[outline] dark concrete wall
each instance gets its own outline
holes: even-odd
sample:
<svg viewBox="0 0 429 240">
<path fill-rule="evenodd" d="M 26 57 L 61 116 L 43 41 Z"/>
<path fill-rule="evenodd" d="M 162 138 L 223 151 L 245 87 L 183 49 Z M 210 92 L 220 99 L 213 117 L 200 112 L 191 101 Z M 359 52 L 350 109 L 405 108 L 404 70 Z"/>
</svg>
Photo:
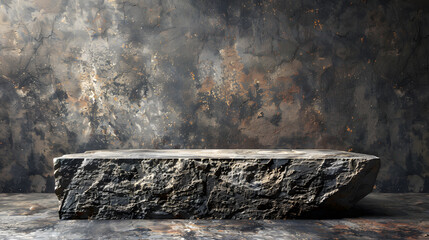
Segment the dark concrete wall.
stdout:
<svg viewBox="0 0 429 240">
<path fill-rule="evenodd" d="M 53 0 L 23 1 L 1 0 L 0 9 L 0 192 L 53 192 L 52 158 L 67 153 L 81 152 L 90 149 L 121 148 L 328 148 L 373 154 L 382 157 L 382 167 L 377 183 L 377 191 L 429 192 L 429 137 L 428 128 L 429 110 L 429 4 L 425 1 L 294 1 L 221 1 L 185 0 L 177 1 Z"/>
</svg>

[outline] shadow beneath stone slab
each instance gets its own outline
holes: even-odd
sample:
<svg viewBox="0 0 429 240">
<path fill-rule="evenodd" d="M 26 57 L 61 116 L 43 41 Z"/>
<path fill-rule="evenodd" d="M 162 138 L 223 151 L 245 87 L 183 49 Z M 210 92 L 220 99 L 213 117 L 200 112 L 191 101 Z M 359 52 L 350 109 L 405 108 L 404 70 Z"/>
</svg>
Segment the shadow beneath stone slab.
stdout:
<svg viewBox="0 0 429 240">
<path fill-rule="evenodd" d="M 350 209 L 346 210 L 322 209 L 316 210 L 302 215 L 295 219 L 333 219 L 356 218 L 414 218 L 418 217 L 425 218 L 429 217 L 429 194 L 414 194 L 412 198 L 409 198 L 410 194 L 392 193 L 377 193 L 375 194 L 371 194 L 367 196 Z"/>
</svg>

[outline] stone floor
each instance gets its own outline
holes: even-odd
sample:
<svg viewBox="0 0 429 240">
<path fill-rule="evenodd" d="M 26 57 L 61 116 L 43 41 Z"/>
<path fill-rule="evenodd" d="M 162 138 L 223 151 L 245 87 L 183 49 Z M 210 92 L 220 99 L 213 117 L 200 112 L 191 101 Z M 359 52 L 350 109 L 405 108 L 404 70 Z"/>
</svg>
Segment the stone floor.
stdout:
<svg viewBox="0 0 429 240">
<path fill-rule="evenodd" d="M 429 194 L 386 194 L 374 193 L 361 200 L 355 208 L 345 213 L 338 213 L 338 218 L 296 220 L 239 220 L 154 220 L 59 220 L 57 210 L 58 202 L 54 194 L 0 194 L 0 239 L 429 239 Z"/>
</svg>

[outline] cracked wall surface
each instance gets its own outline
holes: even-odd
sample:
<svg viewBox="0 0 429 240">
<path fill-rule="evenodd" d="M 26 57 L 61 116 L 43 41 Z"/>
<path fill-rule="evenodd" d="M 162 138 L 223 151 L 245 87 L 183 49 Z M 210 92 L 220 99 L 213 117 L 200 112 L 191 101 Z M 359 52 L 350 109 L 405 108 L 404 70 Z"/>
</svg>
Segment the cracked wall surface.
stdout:
<svg viewBox="0 0 429 240">
<path fill-rule="evenodd" d="M 120 148 L 328 148 L 373 154 L 381 158 L 381 168 L 376 185 L 377 191 L 398 192 L 429 192 L 429 110 L 429 4 L 424 1 L 290 1 L 212 1 L 204 0 L 162 1 L 123 1 L 45 0 L 23 1 L 1 0 L 0 5 L 0 192 L 54 192 L 52 157 L 93 149 Z"/>
</svg>

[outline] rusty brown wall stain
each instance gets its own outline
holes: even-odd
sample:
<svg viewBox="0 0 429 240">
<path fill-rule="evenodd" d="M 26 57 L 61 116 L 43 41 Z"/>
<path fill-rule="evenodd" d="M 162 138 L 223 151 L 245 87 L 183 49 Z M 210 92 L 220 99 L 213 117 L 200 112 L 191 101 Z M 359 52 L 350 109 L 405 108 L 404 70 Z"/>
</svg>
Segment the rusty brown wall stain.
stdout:
<svg viewBox="0 0 429 240">
<path fill-rule="evenodd" d="M 428 80 L 429 28 L 428 6 L 422 1 L 353 1 L 349 2 L 327 1 L 175 1 L 88 1 L 78 0 L 62 1 L 45 0 L 41 1 L 2 1 L 0 7 L 0 192 L 53 192 L 52 158 L 64 154 L 94 149 L 117 148 L 329 148 L 373 154 L 382 157 L 382 166 L 377 182 L 377 191 L 398 192 L 429 192 L 428 114 L 429 92 Z"/>
</svg>

